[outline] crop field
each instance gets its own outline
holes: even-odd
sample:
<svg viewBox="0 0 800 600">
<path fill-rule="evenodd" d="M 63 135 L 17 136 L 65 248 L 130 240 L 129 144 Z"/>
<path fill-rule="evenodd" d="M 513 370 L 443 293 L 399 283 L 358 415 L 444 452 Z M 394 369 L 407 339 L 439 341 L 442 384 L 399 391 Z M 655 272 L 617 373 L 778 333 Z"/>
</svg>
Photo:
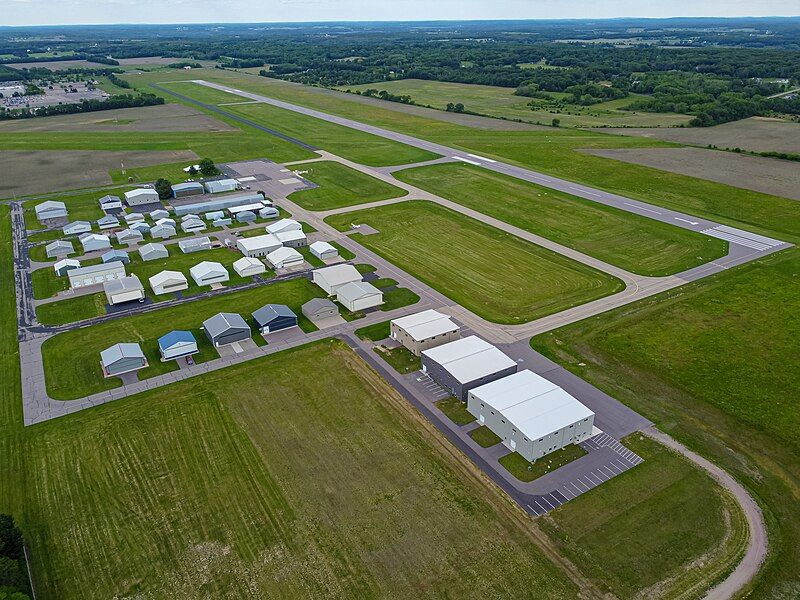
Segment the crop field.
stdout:
<svg viewBox="0 0 800 600">
<path fill-rule="evenodd" d="M 476 167 L 458 164 L 442 164 L 396 172 L 395 176 L 401 180 L 441 196 L 635 273 L 651 276 L 669 275 L 702 264 L 725 255 L 728 243 L 597 203 Z"/>
<path fill-rule="evenodd" d="M 299 317 L 299 324 L 305 331 L 312 331 L 316 328 L 300 314 L 300 306 L 311 298 L 323 296 L 323 292 L 306 278 L 302 278 L 214 296 L 196 301 L 188 305 L 178 305 L 62 333 L 47 340 L 42 347 L 48 394 L 55 399 L 70 400 L 120 386 L 121 382 L 117 378 L 103 379 L 99 359 L 77 362 L 70 360 L 76 347 L 81 346 L 83 355 L 97 358 L 102 350 L 118 342 L 135 341 L 140 342 L 151 366 L 138 372 L 141 380 L 178 368 L 174 361 L 161 363 L 156 338 L 174 329 L 191 330 L 203 350 L 198 360 L 216 359 L 216 352 L 206 340 L 206 336 L 200 329 L 202 321 L 221 311 L 236 312 L 249 319 L 252 312 L 267 303 L 287 304 Z"/>
<path fill-rule="evenodd" d="M 402 79 L 340 88 L 363 91 L 370 89 L 384 90 L 397 95 L 409 95 L 414 102 L 441 110 L 449 103 L 463 103 L 466 110 L 490 116 L 521 120 L 549 125 L 553 118 L 559 118 L 563 126 L 576 127 L 630 126 L 637 127 L 672 127 L 687 123 L 692 118 L 687 115 L 667 113 L 650 113 L 627 111 L 622 109 L 638 98 L 635 96 L 601 103 L 590 106 L 568 104 L 560 110 L 543 108 L 533 110 L 528 105 L 529 101 L 542 102 L 538 99 L 514 95 L 514 88 L 414 79 Z M 550 93 L 553 100 L 563 99 L 566 94 Z"/>
<path fill-rule="evenodd" d="M 622 290 L 622 284 L 619 280 L 442 207 L 424 201 L 410 201 L 401 203 L 328 217 L 327 222 L 341 230 L 349 229 L 350 223 L 367 223 L 381 233 L 367 236 L 355 235 L 359 242 L 479 315 L 498 323 L 522 323 Z"/>
<path fill-rule="evenodd" d="M 734 563 L 747 544 L 747 527 L 737 506 L 706 474 L 656 442 L 635 434 L 623 442 L 646 459 L 643 463 L 555 510 L 543 522 L 543 528 L 557 541 L 562 550 L 586 573 L 605 582 L 617 598 L 700 597 L 707 584 L 726 572 L 727 566 Z"/>
<path fill-rule="evenodd" d="M 800 557 L 796 552 L 800 539 L 800 519 L 794 507 L 800 483 L 800 447 L 796 433 L 800 423 L 799 403 L 791 401 L 800 385 L 800 355 L 795 351 L 800 334 L 800 297 L 794 292 L 800 271 L 800 251 L 792 249 L 676 290 L 534 338 L 532 346 L 648 417 L 662 429 L 709 457 L 742 481 L 760 501 L 770 532 L 771 554 L 763 571 L 760 597 L 778 597 L 786 590 L 799 590 Z"/>
<path fill-rule="evenodd" d="M 707 180 L 771 195 L 800 200 L 800 164 L 793 161 L 732 153 L 702 148 L 686 147 L 682 148 L 656 148 L 591 150 L 591 154 L 607 158 Z"/>
<path fill-rule="evenodd" d="M 303 177 L 317 184 L 318 188 L 298 191 L 291 194 L 288 199 L 309 210 L 320 211 L 405 196 L 407 192 L 397 187 L 338 163 L 329 161 L 321 161 L 295 167 L 303 172 Z"/>
</svg>

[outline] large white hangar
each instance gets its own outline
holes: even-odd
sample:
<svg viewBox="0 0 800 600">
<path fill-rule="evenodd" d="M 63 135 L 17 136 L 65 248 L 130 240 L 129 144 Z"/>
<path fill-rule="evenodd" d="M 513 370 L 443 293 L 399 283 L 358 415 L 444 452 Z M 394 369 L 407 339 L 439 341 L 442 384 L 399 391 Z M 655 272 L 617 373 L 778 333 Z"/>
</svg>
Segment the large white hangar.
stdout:
<svg viewBox="0 0 800 600">
<path fill-rule="evenodd" d="M 467 407 L 470 413 L 502 439 L 504 444 L 531 462 L 572 443 L 578 443 L 592 436 L 594 421 L 593 412 L 557 385 L 527 369 L 472 389 L 467 394 Z"/>
</svg>

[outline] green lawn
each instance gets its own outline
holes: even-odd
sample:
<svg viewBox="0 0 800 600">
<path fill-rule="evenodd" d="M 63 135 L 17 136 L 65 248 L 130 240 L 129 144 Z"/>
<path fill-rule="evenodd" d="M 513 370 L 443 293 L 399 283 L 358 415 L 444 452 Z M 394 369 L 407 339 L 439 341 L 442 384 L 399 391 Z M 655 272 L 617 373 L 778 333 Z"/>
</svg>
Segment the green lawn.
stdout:
<svg viewBox="0 0 800 600">
<path fill-rule="evenodd" d="M 800 444 L 796 433 L 800 423 L 800 405 L 793 400 L 800 385 L 800 354 L 796 351 L 800 334 L 800 296 L 796 292 L 800 269 L 800 251 L 792 249 L 661 295 L 534 338 L 532 346 L 656 422 L 659 427 L 721 465 L 751 490 L 763 509 L 769 529 L 771 551 L 753 598 L 779 597 L 788 586 L 796 586 L 800 563 L 800 514 L 796 509 L 800 479 Z"/>
<path fill-rule="evenodd" d="M 102 291 L 97 293 L 68 298 L 36 307 L 36 315 L 39 322 L 44 325 L 59 325 L 88 319 L 106 314 L 106 297 Z M 48 276 L 48 282 L 53 280 Z"/>
<path fill-rule="evenodd" d="M 622 283 L 612 277 L 474 220 L 434 204 L 422 201 L 409 201 L 397 204 L 329 217 L 326 221 L 341 229 L 348 229 L 351 222 L 366 223 L 377 229 L 380 233 L 367 236 L 354 234 L 354 239 L 484 318 L 500 323 L 522 323 L 622 290 Z"/>
<path fill-rule="evenodd" d="M 518 453 L 514 452 L 499 459 L 501 465 L 519 480 L 527 483 L 544 475 L 587 454 L 581 447 L 575 444 L 571 444 L 563 448 L 544 456 L 532 464 Z"/>
<path fill-rule="evenodd" d="M 302 176 L 317 184 L 318 188 L 298 191 L 289 195 L 289 199 L 308 210 L 321 211 L 404 196 L 408 193 L 397 187 L 338 163 L 329 161 L 322 161 L 296 167 L 305 172 Z"/>
<path fill-rule="evenodd" d="M 485 425 L 481 425 L 481 426 L 469 432 L 470 437 L 483 448 L 488 448 L 501 442 L 501 438 Z"/>
<path fill-rule="evenodd" d="M 333 241 L 329 243 L 335 247 L 338 251 L 341 258 L 346 261 L 352 260 L 355 258 L 355 254 L 349 250 L 338 243 Z"/>
<path fill-rule="evenodd" d="M 451 420 L 458 425 L 465 425 L 475 421 L 475 417 L 467 409 L 465 403 L 454 397 L 450 397 L 436 402 L 436 406 Z"/>
<path fill-rule="evenodd" d="M 480 168 L 462 164 L 442 164 L 396 172 L 399 179 L 458 203 L 632 272 L 648 276 L 662 276 L 676 273 L 724 256 L 727 250 L 727 242 L 706 236 L 584 199 Z"/>
<path fill-rule="evenodd" d="M 390 321 L 385 321 L 354 330 L 355 334 L 360 338 L 364 340 L 369 340 L 375 342 L 388 338 L 390 335 Z"/>
<path fill-rule="evenodd" d="M 198 361 L 216 357 L 216 351 L 207 344 L 205 334 L 199 330 L 202 321 L 221 311 L 236 312 L 249 319 L 252 312 L 266 303 L 287 304 L 300 316 L 300 306 L 311 298 L 323 296 L 323 292 L 305 279 L 297 279 L 202 299 L 187 305 L 179 305 L 134 316 L 125 317 L 99 324 L 59 334 L 43 343 L 42 350 L 48 394 L 55 399 L 70 400 L 122 385 L 117 378 L 103 379 L 99 362 L 99 352 L 117 342 L 137 341 L 141 344 L 151 366 L 138 372 L 141 380 L 176 368 L 173 362 L 161 363 L 156 339 L 174 328 L 192 330 L 199 344 L 208 346 L 206 353 L 199 356 Z M 71 359 L 78 344 L 87 360 L 76 362 Z M 306 332 L 316 329 L 305 317 L 300 317 L 300 324 Z"/>
<path fill-rule="evenodd" d="M 382 346 L 376 346 L 373 351 L 400 373 L 405 374 L 420 370 L 421 366 L 421 359 L 410 352 L 407 348 L 400 346 L 395 348 L 389 349 Z"/>
<path fill-rule="evenodd" d="M 542 523 L 544 529 L 575 564 L 594 578 L 602 579 L 617 598 L 652 598 L 703 597 L 707 584 L 726 572 L 747 544 L 747 528 L 740 511 L 729 496 L 723 494 L 706 474 L 656 442 L 635 434 L 623 442 L 646 460 L 641 464 L 553 511 Z M 667 575 L 671 576 L 667 585 L 658 585 Z"/>
<path fill-rule="evenodd" d="M 50 297 L 61 291 L 69 289 L 69 281 L 67 276 L 61 277 L 57 276 L 52 268 L 46 267 L 33 272 L 31 276 L 32 282 L 33 294 L 35 299 L 42 299 Z"/>
<path fill-rule="evenodd" d="M 380 306 L 380 310 L 385 311 L 389 311 L 406 306 L 413 305 L 420 301 L 420 297 L 414 292 L 407 288 L 397 288 L 392 290 L 384 291 L 384 303 Z"/>
</svg>

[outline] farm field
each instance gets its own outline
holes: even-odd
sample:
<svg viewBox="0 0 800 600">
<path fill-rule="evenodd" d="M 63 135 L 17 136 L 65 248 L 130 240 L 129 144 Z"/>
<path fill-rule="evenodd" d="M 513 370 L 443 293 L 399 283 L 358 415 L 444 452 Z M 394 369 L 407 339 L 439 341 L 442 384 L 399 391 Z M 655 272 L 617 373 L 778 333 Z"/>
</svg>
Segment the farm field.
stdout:
<svg viewBox="0 0 800 600">
<path fill-rule="evenodd" d="M 542 102 L 538 99 L 514 95 L 514 88 L 414 79 L 401 79 L 353 86 L 343 86 L 339 88 L 362 92 L 368 89 L 384 90 L 397 95 L 409 95 L 414 102 L 441 110 L 449 103 L 463 103 L 466 110 L 481 114 L 510 119 L 519 119 L 548 126 L 554 118 L 559 118 L 563 127 L 598 127 L 615 126 L 654 127 L 673 127 L 690 122 L 691 116 L 668 113 L 650 113 L 626 111 L 624 107 L 636 100 L 636 96 L 601 103 L 590 106 L 568 104 L 562 109 L 531 109 L 527 104 L 532 101 Z M 550 93 L 553 100 L 562 100 L 566 94 Z"/>
<path fill-rule="evenodd" d="M 727 250 L 727 243 L 597 203 L 480 168 L 461 164 L 441 164 L 395 172 L 398 179 L 567 246 L 632 272 L 649 276 L 663 276 L 685 270 L 723 256 Z"/>
<path fill-rule="evenodd" d="M 354 234 L 359 242 L 467 308 L 488 319 L 500 323 L 523 323 L 621 290 L 623 285 L 621 281 L 486 225 L 434 204 L 422 201 L 410 201 L 328 217 L 326 221 L 341 230 L 349 229 L 351 223 L 366 223 L 378 230 L 378 234 L 365 236 Z"/>
<path fill-rule="evenodd" d="M 48 394 L 54 399 L 69 400 L 121 386 L 118 378 L 103 379 L 98 359 L 78 362 L 70 360 L 77 343 L 86 356 L 97 357 L 102 350 L 118 342 L 139 341 L 150 365 L 138 372 L 140 381 L 176 368 L 175 362 L 161 363 L 156 338 L 174 329 L 192 330 L 201 349 L 200 361 L 216 357 L 216 351 L 209 343 L 200 328 L 203 320 L 223 311 L 238 313 L 249 320 L 252 312 L 267 303 L 287 304 L 299 317 L 299 324 L 305 331 L 312 331 L 316 328 L 300 314 L 300 306 L 311 298 L 323 296 L 323 292 L 306 279 L 301 278 L 215 296 L 195 301 L 190 304 L 173 306 L 61 333 L 47 340 L 42 347 L 42 351 Z"/>
<path fill-rule="evenodd" d="M 633 150 L 625 149 L 592 150 L 588 152 L 594 155 L 707 180 L 771 195 L 800 200 L 800 166 L 797 162 L 714 150 L 702 148 L 686 147 L 682 148 L 646 148 Z"/>
<path fill-rule="evenodd" d="M 670 292 L 534 338 L 532 346 L 654 421 L 657 426 L 722 466 L 746 485 L 760 502 L 769 528 L 772 550 L 761 577 L 758 598 L 779 597 L 786 589 L 797 589 L 800 559 L 796 551 L 800 538 L 800 519 L 793 507 L 800 481 L 800 448 L 796 434 L 800 419 L 797 403 L 789 401 L 797 390 L 800 367 L 795 349 L 800 330 L 798 295 L 793 292 L 800 268 L 800 251 L 792 249 Z M 752 340 L 769 340 L 756 345 Z"/>
<path fill-rule="evenodd" d="M 321 187 L 294 192 L 289 196 L 290 200 L 308 210 L 321 211 L 393 198 L 405 196 L 407 192 L 397 187 L 338 163 L 329 161 L 320 161 L 295 167 L 304 172 L 303 177 L 315 183 Z"/>
</svg>

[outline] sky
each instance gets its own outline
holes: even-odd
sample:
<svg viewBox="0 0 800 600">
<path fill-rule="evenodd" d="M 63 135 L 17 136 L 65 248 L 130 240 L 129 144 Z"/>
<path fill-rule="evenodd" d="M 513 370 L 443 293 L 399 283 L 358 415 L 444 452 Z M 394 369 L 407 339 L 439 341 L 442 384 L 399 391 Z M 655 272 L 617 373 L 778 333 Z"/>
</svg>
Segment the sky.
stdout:
<svg viewBox="0 0 800 600">
<path fill-rule="evenodd" d="M 0 0 L 0 25 L 41 25 L 119 23 L 166 23 L 339 21 L 506 19 L 653 17 L 691 16 L 800 16 L 800 0 L 464 0 Z"/>
</svg>

